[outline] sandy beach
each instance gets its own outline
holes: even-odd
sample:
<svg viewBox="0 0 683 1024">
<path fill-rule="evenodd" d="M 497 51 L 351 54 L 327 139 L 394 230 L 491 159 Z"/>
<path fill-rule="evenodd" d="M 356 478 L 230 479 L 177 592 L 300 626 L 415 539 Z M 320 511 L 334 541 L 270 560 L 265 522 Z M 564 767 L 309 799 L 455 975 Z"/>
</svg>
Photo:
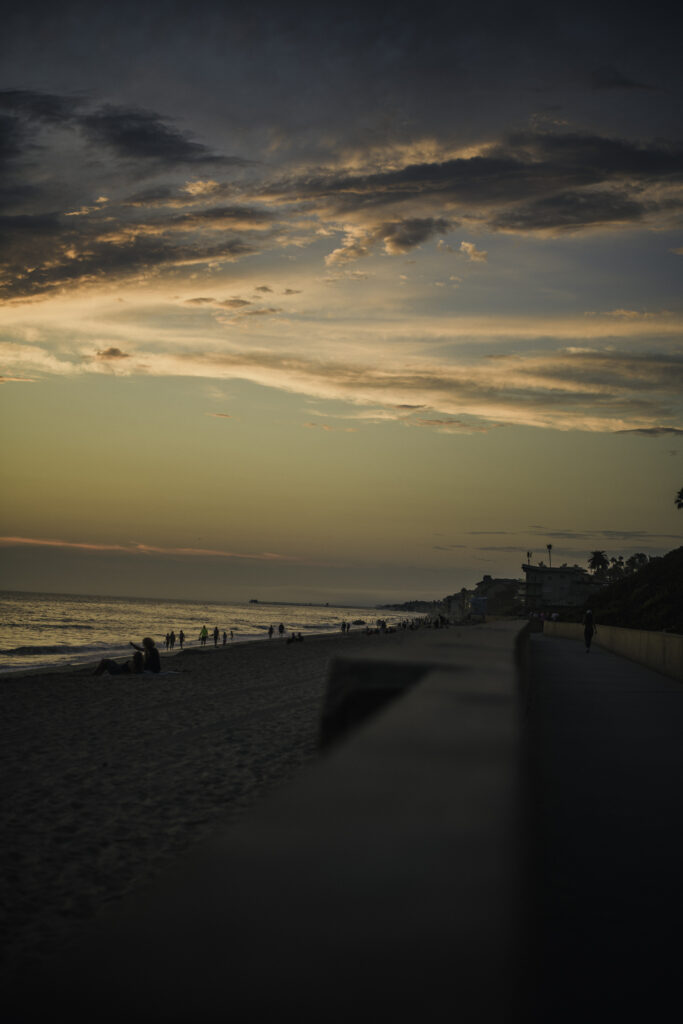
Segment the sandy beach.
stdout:
<svg viewBox="0 0 683 1024">
<path fill-rule="evenodd" d="M 91 669 L 0 679 L 3 726 L 2 767 L 2 978 L 7 980 L 77 939 L 81 929 L 104 905 L 149 882 L 181 852 L 233 821 L 274 787 L 294 776 L 316 757 L 319 720 L 323 702 L 328 661 L 337 654 L 393 640 L 389 637 L 357 633 L 309 638 L 293 645 L 280 640 L 163 654 L 160 676 L 94 676 Z"/>
</svg>

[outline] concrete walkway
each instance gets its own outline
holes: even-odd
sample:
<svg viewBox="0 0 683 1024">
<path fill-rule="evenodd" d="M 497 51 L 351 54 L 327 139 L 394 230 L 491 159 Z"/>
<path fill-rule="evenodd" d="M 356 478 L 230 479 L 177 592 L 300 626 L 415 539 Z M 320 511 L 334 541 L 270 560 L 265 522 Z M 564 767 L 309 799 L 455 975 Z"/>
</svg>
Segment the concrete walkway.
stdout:
<svg viewBox="0 0 683 1024">
<path fill-rule="evenodd" d="M 528 725 L 530 757 L 533 840 L 532 875 L 536 897 L 536 946 L 530 953 L 536 972 L 532 985 L 537 997 L 537 1020 L 545 1022 L 614 1021 L 622 1014 L 660 1022 L 681 1018 L 680 979 L 683 933 L 683 686 L 676 681 L 595 647 L 587 656 L 582 643 L 537 635 L 530 636 Z"/>
</svg>

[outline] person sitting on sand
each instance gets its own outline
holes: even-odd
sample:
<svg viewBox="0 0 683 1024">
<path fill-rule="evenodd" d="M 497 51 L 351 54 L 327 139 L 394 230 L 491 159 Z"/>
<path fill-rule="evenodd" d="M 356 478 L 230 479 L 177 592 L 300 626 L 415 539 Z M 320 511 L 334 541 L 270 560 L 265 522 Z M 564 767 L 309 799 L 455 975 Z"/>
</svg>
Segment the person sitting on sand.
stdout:
<svg viewBox="0 0 683 1024">
<path fill-rule="evenodd" d="M 100 675 L 106 672 L 113 675 L 124 674 L 141 674 L 144 670 L 144 657 L 138 648 L 133 657 L 132 662 L 126 662 L 121 664 L 111 659 L 102 659 L 95 670 L 94 675 Z"/>
<path fill-rule="evenodd" d="M 152 638 L 147 637 L 142 640 L 142 646 L 137 645 L 131 641 L 130 645 L 143 654 L 144 670 L 159 674 L 161 667 L 160 656 L 158 651 Z"/>
</svg>

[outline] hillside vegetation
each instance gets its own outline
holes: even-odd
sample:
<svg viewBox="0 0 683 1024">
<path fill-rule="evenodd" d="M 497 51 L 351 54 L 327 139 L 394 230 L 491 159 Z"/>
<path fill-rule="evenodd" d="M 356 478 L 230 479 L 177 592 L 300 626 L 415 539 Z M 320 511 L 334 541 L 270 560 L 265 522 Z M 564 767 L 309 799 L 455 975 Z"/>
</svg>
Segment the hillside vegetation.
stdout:
<svg viewBox="0 0 683 1024">
<path fill-rule="evenodd" d="M 683 634 L 683 547 L 679 547 L 660 558 L 654 559 L 636 573 L 606 586 L 591 596 L 589 604 L 598 623 L 636 629 L 659 630 Z"/>
</svg>

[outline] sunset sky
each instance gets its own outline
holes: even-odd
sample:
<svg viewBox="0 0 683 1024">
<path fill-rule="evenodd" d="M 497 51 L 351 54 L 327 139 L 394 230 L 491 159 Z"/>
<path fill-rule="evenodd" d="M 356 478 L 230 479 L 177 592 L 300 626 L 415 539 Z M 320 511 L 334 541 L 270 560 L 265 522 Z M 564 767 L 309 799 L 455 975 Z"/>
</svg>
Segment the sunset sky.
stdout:
<svg viewBox="0 0 683 1024">
<path fill-rule="evenodd" d="M 227 600 L 382 601 L 444 596 L 490 575 L 519 576 L 525 555 L 585 565 L 589 552 L 662 554 L 681 543 L 683 516 L 673 503 L 683 480 L 681 23 L 670 4 L 613 18 L 613 6 L 494 4 L 438 7 L 353 5 L 176 3 L 38 4 L 28 1 L 4 18 L 1 38 L 0 318 L 3 500 L 0 509 L 0 585 L 14 589 Z"/>
</svg>

